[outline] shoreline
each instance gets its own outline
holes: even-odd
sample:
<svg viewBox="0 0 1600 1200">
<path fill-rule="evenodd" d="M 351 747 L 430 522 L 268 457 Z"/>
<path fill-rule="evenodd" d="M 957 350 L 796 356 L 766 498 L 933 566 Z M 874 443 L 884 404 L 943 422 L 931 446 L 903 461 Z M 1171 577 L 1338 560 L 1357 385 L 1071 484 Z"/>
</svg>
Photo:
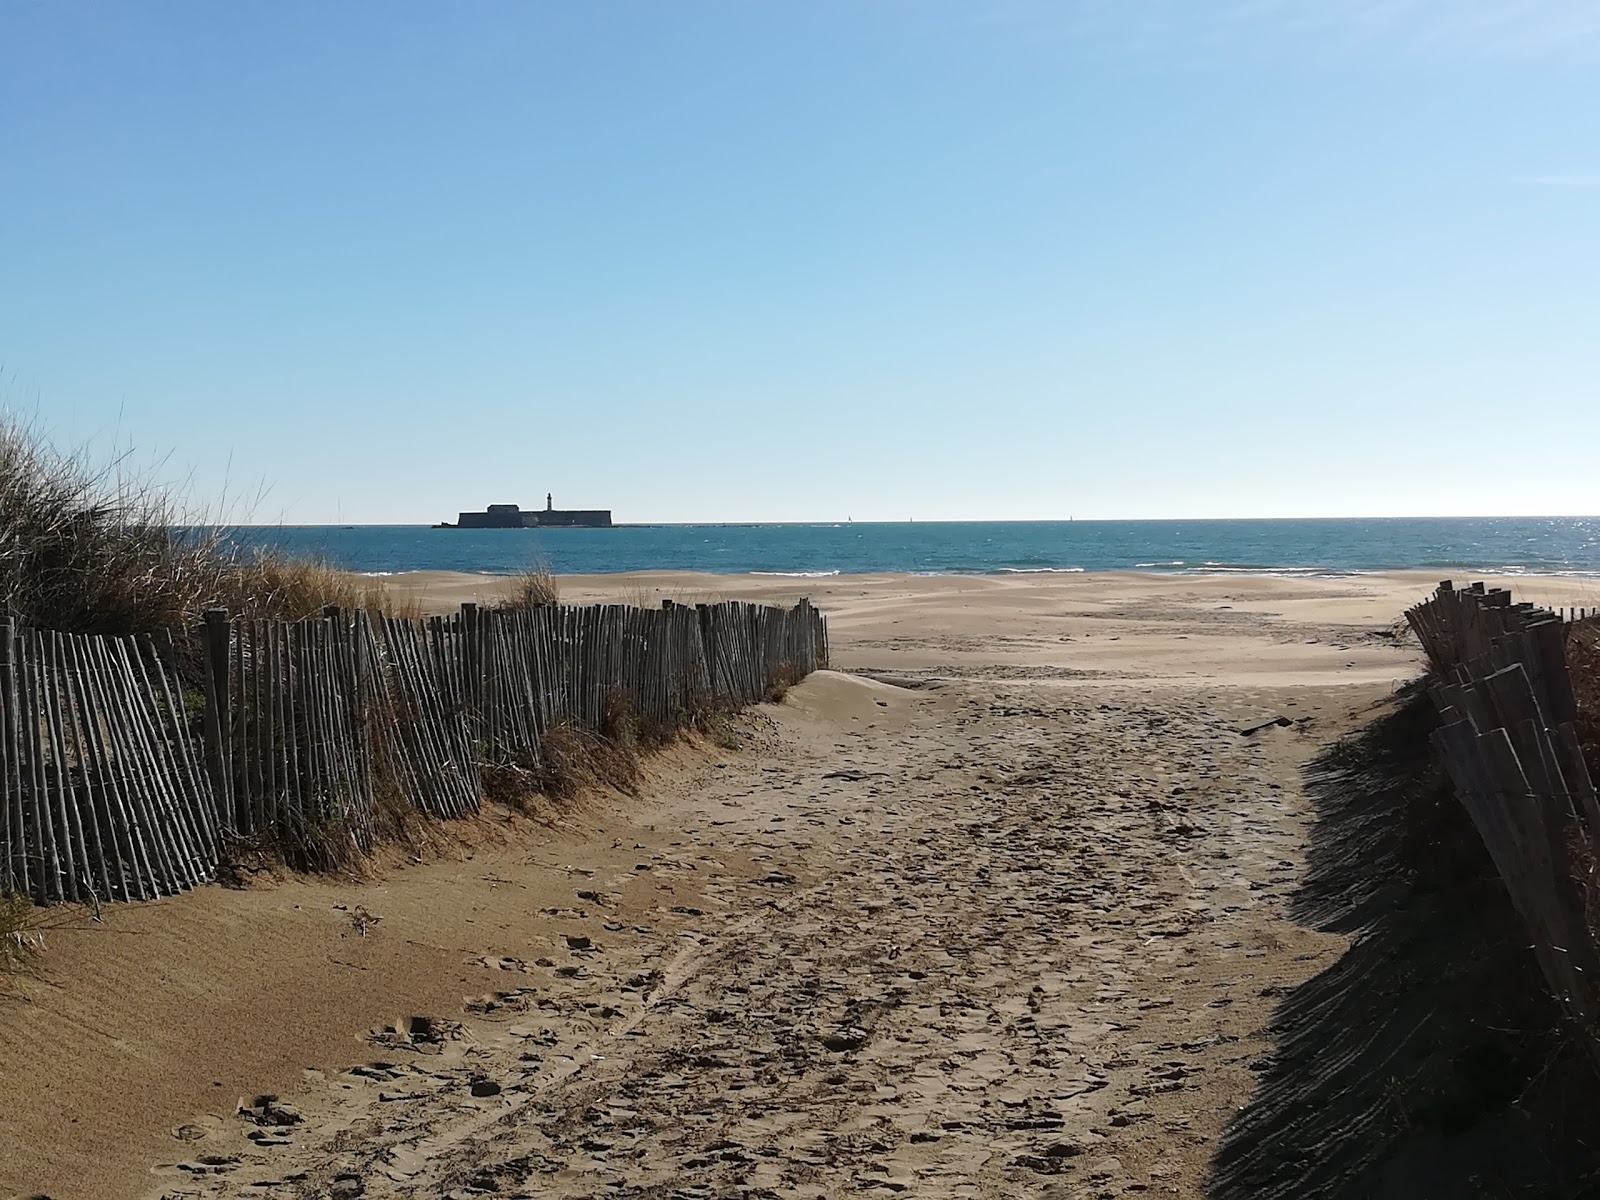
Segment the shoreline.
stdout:
<svg viewBox="0 0 1600 1200">
<path fill-rule="evenodd" d="M 1533 570 L 1513 565 L 1487 568 L 1455 565 L 1411 567 L 1337 568 L 1281 566 L 1277 567 L 1216 565 L 1167 569 L 1141 563 L 1128 568 L 1049 567 L 927 570 L 923 571 L 847 571 L 840 569 L 809 571 L 750 570 L 722 572 L 671 567 L 609 571 L 551 573 L 555 579 L 692 574 L 718 578 L 744 577 L 813 579 L 878 577 L 933 578 L 976 578 L 1041 575 L 1077 575 L 1118 577 L 1145 575 L 1163 578 L 1245 577 L 1327 579 L 1357 579 L 1371 577 L 1428 576 L 1443 579 L 1454 573 L 1469 579 L 1575 580 L 1600 582 L 1600 571 Z M 429 567 L 396 571 L 352 571 L 347 574 L 374 579 L 401 579 L 417 575 L 444 574 L 493 579 L 514 579 L 526 571 L 448 571 Z"/>
<path fill-rule="evenodd" d="M 767 586 L 776 581 L 812 582 L 824 586 L 897 583 L 931 586 L 965 583 L 1059 585 L 1069 588 L 1116 583 L 1178 584 L 1186 581 L 1245 586 L 1284 583 L 1347 583 L 1432 588 L 1447 577 L 1459 584 L 1481 580 L 1528 591 L 1542 590 L 1600 602 L 1600 573 L 1442 567 L 1419 567 L 1348 570 L 1284 567 L 1280 568 L 1226 567 L 1167 570 L 1146 567 L 1090 570 L 1082 568 L 998 568 L 993 570 L 899 571 L 711 571 L 665 567 L 635 570 L 550 573 L 554 580 L 587 589 L 635 583 L 694 583 Z M 427 590 L 441 585 L 479 583 L 501 584 L 520 578 L 525 572 L 467 571 L 420 569 L 394 572 L 350 572 L 392 586 L 414 585 Z"/>
</svg>

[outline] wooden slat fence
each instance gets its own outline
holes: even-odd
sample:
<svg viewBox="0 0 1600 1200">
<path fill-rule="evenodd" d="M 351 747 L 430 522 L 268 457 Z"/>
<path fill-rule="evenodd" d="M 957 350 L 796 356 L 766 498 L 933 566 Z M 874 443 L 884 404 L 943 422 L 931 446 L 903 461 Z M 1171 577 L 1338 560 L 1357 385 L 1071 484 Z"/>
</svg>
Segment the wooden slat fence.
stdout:
<svg viewBox="0 0 1600 1200">
<path fill-rule="evenodd" d="M 1587 919 L 1586 884 L 1600 850 L 1600 806 L 1576 733 L 1577 706 L 1566 660 L 1564 622 L 1557 613 L 1512 601 L 1509 592 L 1476 584 L 1458 591 L 1446 580 L 1433 598 L 1406 613 L 1435 670 L 1432 694 L 1441 719 L 1433 738 L 1454 785 L 1531 935 L 1536 956 L 1554 994 L 1593 1052 L 1600 1056 L 1600 951 Z"/>
<path fill-rule="evenodd" d="M 481 803 L 480 767 L 506 762 L 537 763 L 544 735 L 561 722 L 603 734 L 624 717 L 661 729 L 683 727 L 717 709 L 738 709 L 828 664 L 826 623 L 804 600 L 791 610 L 740 603 L 643 609 L 613 605 L 496 610 L 465 605 L 457 615 L 414 621 L 327 609 L 321 617 L 294 623 L 232 619 L 223 610 L 208 612 L 200 632 L 203 685 L 185 689 L 170 641 L 69 635 L 0 623 L 0 894 L 22 894 L 40 903 L 149 899 L 211 881 L 232 842 L 254 839 L 316 865 L 320 857 L 371 849 L 382 803 L 410 806 L 444 818 L 469 814 Z"/>
<path fill-rule="evenodd" d="M 5 797 L 0 832 L 0 893 L 25 894 L 40 902 L 148 899 L 173 893 L 211 878 L 217 861 L 220 815 L 177 679 L 149 639 L 76 637 L 18 627 L 0 620 L 0 793 Z"/>
</svg>

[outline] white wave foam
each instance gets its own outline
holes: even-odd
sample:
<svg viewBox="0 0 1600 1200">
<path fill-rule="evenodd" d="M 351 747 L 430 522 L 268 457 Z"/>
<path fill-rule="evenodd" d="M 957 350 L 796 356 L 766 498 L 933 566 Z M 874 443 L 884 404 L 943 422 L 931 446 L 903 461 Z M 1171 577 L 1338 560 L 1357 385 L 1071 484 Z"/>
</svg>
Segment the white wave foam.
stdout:
<svg viewBox="0 0 1600 1200">
<path fill-rule="evenodd" d="M 823 578 L 837 576 L 842 572 L 836 570 L 818 571 L 751 571 L 750 575 L 773 577 L 813 578 Z"/>
<path fill-rule="evenodd" d="M 1000 567 L 995 570 L 999 573 L 1030 574 L 1041 573 L 1083 573 L 1086 569 L 1082 567 L 1069 567 L 1065 568 L 1053 567 L 1025 568 Z"/>
<path fill-rule="evenodd" d="M 1228 566 L 1223 563 L 1207 563 L 1194 569 L 1195 574 L 1330 574 L 1326 566 Z M 1332 574 L 1342 574 L 1336 570 Z"/>
</svg>

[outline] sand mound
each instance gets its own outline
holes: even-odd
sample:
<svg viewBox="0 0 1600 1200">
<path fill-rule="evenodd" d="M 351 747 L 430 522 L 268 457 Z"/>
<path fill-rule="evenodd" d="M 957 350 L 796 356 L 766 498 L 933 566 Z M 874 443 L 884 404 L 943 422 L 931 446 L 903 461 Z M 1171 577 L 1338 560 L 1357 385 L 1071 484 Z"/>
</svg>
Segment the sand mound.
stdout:
<svg viewBox="0 0 1600 1200">
<path fill-rule="evenodd" d="M 854 722 L 877 722 L 904 718 L 921 698 L 918 692 L 863 677 L 835 671 L 818 671 L 787 692 L 786 704 L 798 713 L 824 723 L 848 725 Z"/>
<path fill-rule="evenodd" d="M 900 730 L 919 707 L 929 703 L 927 694 L 856 675 L 847 675 L 837 670 L 819 670 L 790 690 L 783 702 L 788 714 L 819 730 Z"/>
</svg>

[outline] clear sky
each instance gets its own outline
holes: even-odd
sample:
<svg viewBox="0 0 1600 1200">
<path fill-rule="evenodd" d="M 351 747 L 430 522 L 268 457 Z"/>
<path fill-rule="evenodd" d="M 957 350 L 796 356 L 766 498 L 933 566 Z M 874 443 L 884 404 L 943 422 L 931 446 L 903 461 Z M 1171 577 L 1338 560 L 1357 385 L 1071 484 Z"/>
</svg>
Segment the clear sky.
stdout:
<svg viewBox="0 0 1600 1200">
<path fill-rule="evenodd" d="M 129 445 L 202 502 L 271 522 L 429 522 L 496 501 L 613 507 L 619 521 L 1597 513 L 1600 501 L 1600 5 L 1593 0 L 799 0 L 432 3 L 0 1 L 0 395 L 68 444 Z"/>
</svg>

